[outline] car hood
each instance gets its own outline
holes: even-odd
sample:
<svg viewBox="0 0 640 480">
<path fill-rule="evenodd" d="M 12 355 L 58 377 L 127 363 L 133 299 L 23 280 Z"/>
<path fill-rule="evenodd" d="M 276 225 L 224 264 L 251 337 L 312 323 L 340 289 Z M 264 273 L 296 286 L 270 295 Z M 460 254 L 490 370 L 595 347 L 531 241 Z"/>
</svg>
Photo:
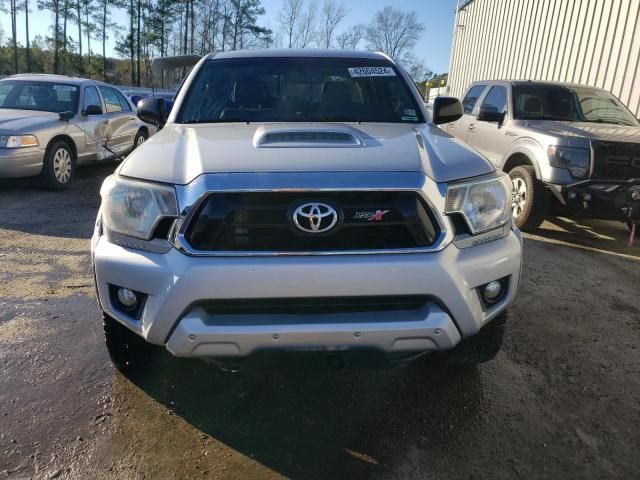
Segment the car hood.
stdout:
<svg viewBox="0 0 640 480">
<path fill-rule="evenodd" d="M 290 172 L 366 172 L 403 171 L 422 172 L 438 183 L 490 173 L 494 170 L 488 161 L 455 138 L 432 125 L 382 124 L 299 124 L 241 124 L 196 125 L 170 124 L 137 149 L 118 169 L 119 174 L 135 178 L 177 184 L 187 184 L 203 173 Z M 323 144 L 313 143 L 319 138 L 323 139 Z"/>
<path fill-rule="evenodd" d="M 36 129 L 42 126 L 60 120 L 57 113 L 39 111 L 12 109 L 0 109 L 0 131 L 8 133 L 31 133 Z"/>
<path fill-rule="evenodd" d="M 640 143 L 640 127 L 610 124 L 604 124 L 588 122 L 564 122 L 556 121 L 542 120 L 540 121 L 528 121 L 525 123 L 526 127 L 544 134 L 567 138 L 578 137 L 604 141 L 614 141 L 634 143 Z"/>
</svg>

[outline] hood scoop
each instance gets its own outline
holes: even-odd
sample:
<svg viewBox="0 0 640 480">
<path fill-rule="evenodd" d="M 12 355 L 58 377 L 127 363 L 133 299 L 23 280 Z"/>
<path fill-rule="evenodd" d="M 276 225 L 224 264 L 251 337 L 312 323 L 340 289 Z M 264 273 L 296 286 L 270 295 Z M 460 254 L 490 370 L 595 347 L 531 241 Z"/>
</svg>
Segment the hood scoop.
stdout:
<svg viewBox="0 0 640 480">
<path fill-rule="evenodd" d="M 329 147 L 361 147 L 365 145 L 364 140 L 350 128 L 299 128 L 275 129 L 262 126 L 256 130 L 253 143 L 256 148 L 265 148 L 269 147 L 282 148 Z"/>
</svg>

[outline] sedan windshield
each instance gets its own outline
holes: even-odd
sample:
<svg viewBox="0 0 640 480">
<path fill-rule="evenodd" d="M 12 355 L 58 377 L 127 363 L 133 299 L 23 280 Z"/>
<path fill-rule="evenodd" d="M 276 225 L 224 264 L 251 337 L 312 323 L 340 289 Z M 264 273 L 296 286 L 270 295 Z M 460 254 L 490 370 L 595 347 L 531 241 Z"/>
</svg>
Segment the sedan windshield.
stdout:
<svg viewBox="0 0 640 480">
<path fill-rule="evenodd" d="M 398 71 L 390 62 L 379 60 L 336 58 L 240 58 L 242 59 L 210 60 L 201 68 L 190 87 L 177 118 L 177 123 L 248 122 L 371 122 L 414 123 L 423 122 L 422 115 L 406 83 Z"/>
<path fill-rule="evenodd" d="M 76 112 L 78 103 L 78 86 L 60 83 L 39 81 L 9 80 L 4 80 L 0 82 L 0 109 L 13 109 L 43 111 L 59 113 L 66 111 Z"/>
<path fill-rule="evenodd" d="M 574 122 L 584 122 L 603 123 L 636 126 L 640 125 L 628 109 L 610 93 L 604 90 L 584 87 L 556 85 L 545 85 L 533 84 L 531 85 L 517 85 L 513 87 L 516 119 L 542 120 L 552 120 Z"/>
</svg>

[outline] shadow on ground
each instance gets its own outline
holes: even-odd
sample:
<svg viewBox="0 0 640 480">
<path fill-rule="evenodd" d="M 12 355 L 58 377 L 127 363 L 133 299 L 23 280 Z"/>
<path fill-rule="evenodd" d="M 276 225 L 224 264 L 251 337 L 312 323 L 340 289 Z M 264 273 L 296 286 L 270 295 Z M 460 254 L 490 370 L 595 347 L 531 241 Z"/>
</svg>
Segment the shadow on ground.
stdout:
<svg viewBox="0 0 640 480">
<path fill-rule="evenodd" d="M 407 446 L 427 448 L 433 441 L 440 448 L 457 449 L 481 418 L 484 395 L 478 368 L 450 370 L 431 358 L 423 357 L 408 365 L 392 368 L 350 368 L 338 370 L 322 366 L 320 354 L 305 355 L 279 357 L 266 370 L 256 363 L 235 373 L 222 372 L 215 366 L 199 361 L 185 361 L 164 355 L 146 377 L 132 379 L 135 385 L 200 431 L 278 473 L 291 478 L 359 478 L 380 472 L 394 459 L 403 458 Z M 115 386 L 115 397 L 121 387 L 126 395 L 128 381 L 121 377 Z"/>
</svg>

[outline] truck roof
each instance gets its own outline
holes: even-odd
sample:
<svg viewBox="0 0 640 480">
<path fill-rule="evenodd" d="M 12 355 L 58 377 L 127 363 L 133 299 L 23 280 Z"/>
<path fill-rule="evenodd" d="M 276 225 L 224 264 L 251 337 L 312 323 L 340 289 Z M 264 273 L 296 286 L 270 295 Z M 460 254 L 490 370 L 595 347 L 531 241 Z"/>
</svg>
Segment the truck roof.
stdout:
<svg viewBox="0 0 640 480">
<path fill-rule="evenodd" d="M 310 49 L 271 49 L 241 50 L 221 52 L 214 52 L 209 54 L 208 58 L 222 59 L 239 58 L 303 58 L 318 58 L 322 57 L 327 58 L 352 58 L 365 59 L 390 60 L 390 58 L 382 53 L 376 52 L 334 49 Z"/>
</svg>

